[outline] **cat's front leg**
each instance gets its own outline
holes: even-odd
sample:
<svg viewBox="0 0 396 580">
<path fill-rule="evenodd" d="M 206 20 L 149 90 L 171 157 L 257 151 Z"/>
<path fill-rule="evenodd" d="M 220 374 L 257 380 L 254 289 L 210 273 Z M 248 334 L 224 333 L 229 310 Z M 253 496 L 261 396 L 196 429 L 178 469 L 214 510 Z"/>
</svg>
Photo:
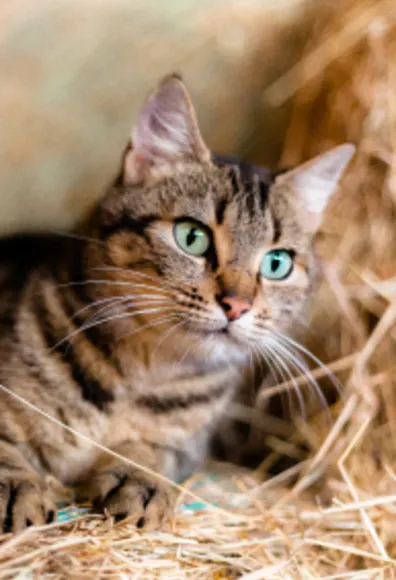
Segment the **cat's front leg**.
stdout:
<svg viewBox="0 0 396 580">
<path fill-rule="evenodd" d="M 0 440 L 0 532 L 19 532 L 32 525 L 39 525 L 53 521 L 56 513 L 56 507 L 44 481 L 31 467 L 17 447 L 10 443 Z"/>
<path fill-rule="evenodd" d="M 138 527 L 146 530 L 159 529 L 171 521 L 177 495 L 172 485 L 109 454 L 102 454 L 87 480 L 89 496 L 95 509 L 99 511 L 106 511 L 114 517 L 116 521 L 127 518 Z M 125 442 L 112 449 L 118 454 L 148 467 L 158 473 L 160 468 L 156 452 L 150 445 L 136 442 Z"/>
</svg>

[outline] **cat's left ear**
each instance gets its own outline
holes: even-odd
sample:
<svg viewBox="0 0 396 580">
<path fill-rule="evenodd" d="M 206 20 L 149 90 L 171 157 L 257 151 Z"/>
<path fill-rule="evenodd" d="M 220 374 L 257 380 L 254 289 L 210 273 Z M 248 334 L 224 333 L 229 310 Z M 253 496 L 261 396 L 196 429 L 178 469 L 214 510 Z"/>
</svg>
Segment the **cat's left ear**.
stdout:
<svg viewBox="0 0 396 580">
<path fill-rule="evenodd" d="M 173 74 L 164 78 L 154 92 L 149 98 L 138 116 L 137 121 L 132 133 L 131 145 L 124 156 L 122 181 L 126 184 L 136 184 L 143 183 L 180 161 L 194 161 L 202 163 L 209 163 L 211 158 L 210 152 L 204 143 L 199 130 L 194 109 L 184 84 L 178 75 Z"/>
<path fill-rule="evenodd" d="M 308 213 L 307 217 L 309 226 L 315 231 L 319 226 L 321 222 L 323 213 L 333 193 L 336 191 L 339 180 L 354 154 L 356 149 L 354 145 L 347 143 L 334 148 L 319 156 L 288 172 L 281 175 L 276 179 L 276 183 L 283 184 L 291 189 L 294 195 L 296 195 L 301 203 L 301 207 Z"/>
</svg>

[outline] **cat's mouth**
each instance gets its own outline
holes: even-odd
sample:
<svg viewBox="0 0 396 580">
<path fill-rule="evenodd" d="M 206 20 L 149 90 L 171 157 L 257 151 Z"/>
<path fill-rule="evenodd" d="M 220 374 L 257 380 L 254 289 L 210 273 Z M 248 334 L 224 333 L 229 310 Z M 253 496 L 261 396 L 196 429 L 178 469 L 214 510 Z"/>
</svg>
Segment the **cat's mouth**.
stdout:
<svg viewBox="0 0 396 580">
<path fill-rule="evenodd" d="M 218 320 L 206 321 L 204 325 L 198 320 L 190 319 L 186 327 L 186 330 L 197 337 L 212 337 L 220 343 L 238 347 L 249 346 L 250 342 L 249 333 L 246 328 L 241 328 L 237 321 L 227 320 Z"/>
<path fill-rule="evenodd" d="M 194 334 L 198 334 L 202 336 L 211 336 L 218 337 L 219 340 L 224 340 L 231 344 L 236 345 L 242 346 L 244 343 L 246 346 L 246 340 L 243 339 L 243 337 L 239 337 L 236 333 L 231 331 L 231 323 L 227 323 L 219 328 L 205 328 L 193 327 L 190 329 Z"/>
<path fill-rule="evenodd" d="M 196 334 L 203 335 L 207 336 L 214 335 L 230 336 L 229 329 L 228 325 L 220 328 L 202 328 L 195 326 L 193 326 L 189 327 L 188 331 L 193 333 Z"/>
</svg>

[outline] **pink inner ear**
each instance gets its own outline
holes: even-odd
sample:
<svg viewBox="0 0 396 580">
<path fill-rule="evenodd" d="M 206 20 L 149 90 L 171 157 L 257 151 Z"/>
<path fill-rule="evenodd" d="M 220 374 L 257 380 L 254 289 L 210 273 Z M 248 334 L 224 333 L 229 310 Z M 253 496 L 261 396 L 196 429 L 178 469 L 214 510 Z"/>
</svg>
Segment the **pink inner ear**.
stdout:
<svg viewBox="0 0 396 580">
<path fill-rule="evenodd" d="M 194 160 L 205 163 L 210 162 L 210 153 L 203 142 L 198 128 L 193 107 L 190 102 L 186 89 L 179 78 L 173 76 L 165 79 L 154 94 L 149 98 L 139 115 L 132 136 L 133 149 L 125 155 L 123 183 L 140 183 L 148 178 L 151 173 L 155 174 L 155 170 L 182 160 Z"/>
<path fill-rule="evenodd" d="M 171 83 L 160 88 L 156 94 L 152 95 L 139 116 L 136 128 L 133 133 L 133 140 L 135 151 L 145 159 L 160 164 L 188 156 L 191 152 L 192 129 L 189 108 L 183 90 L 178 86 Z"/>
</svg>

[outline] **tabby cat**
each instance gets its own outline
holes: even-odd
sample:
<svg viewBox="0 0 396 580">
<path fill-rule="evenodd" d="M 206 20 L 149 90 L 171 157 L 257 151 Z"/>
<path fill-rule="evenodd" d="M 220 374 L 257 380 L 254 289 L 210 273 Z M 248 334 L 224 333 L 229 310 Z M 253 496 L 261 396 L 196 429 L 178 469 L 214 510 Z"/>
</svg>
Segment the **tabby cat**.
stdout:
<svg viewBox="0 0 396 580">
<path fill-rule="evenodd" d="M 267 342 L 287 332 L 311 292 L 316 263 L 310 246 L 328 201 L 355 149 L 347 143 L 267 183 L 259 170 L 247 172 L 231 163 L 214 161 L 201 137 L 189 96 L 179 76 L 166 77 L 144 105 L 123 158 L 120 176 L 74 235 L 49 237 L 43 240 L 13 239 L 2 242 L 0 279 L 1 295 L 0 382 L 9 390 L 51 416 L 111 450 L 173 480 L 182 480 L 200 464 L 207 452 L 210 438 L 235 390 L 241 385 L 252 353 L 265 350 Z M 16 531 L 54 519 L 55 508 L 45 482 L 49 472 L 65 484 L 83 488 L 95 506 L 119 519 L 129 516 L 140 528 L 156 529 L 170 518 L 175 497 L 171 486 L 143 469 L 135 468 L 40 415 L 9 393 L 0 391 L 0 524 L 4 530 Z"/>
</svg>

